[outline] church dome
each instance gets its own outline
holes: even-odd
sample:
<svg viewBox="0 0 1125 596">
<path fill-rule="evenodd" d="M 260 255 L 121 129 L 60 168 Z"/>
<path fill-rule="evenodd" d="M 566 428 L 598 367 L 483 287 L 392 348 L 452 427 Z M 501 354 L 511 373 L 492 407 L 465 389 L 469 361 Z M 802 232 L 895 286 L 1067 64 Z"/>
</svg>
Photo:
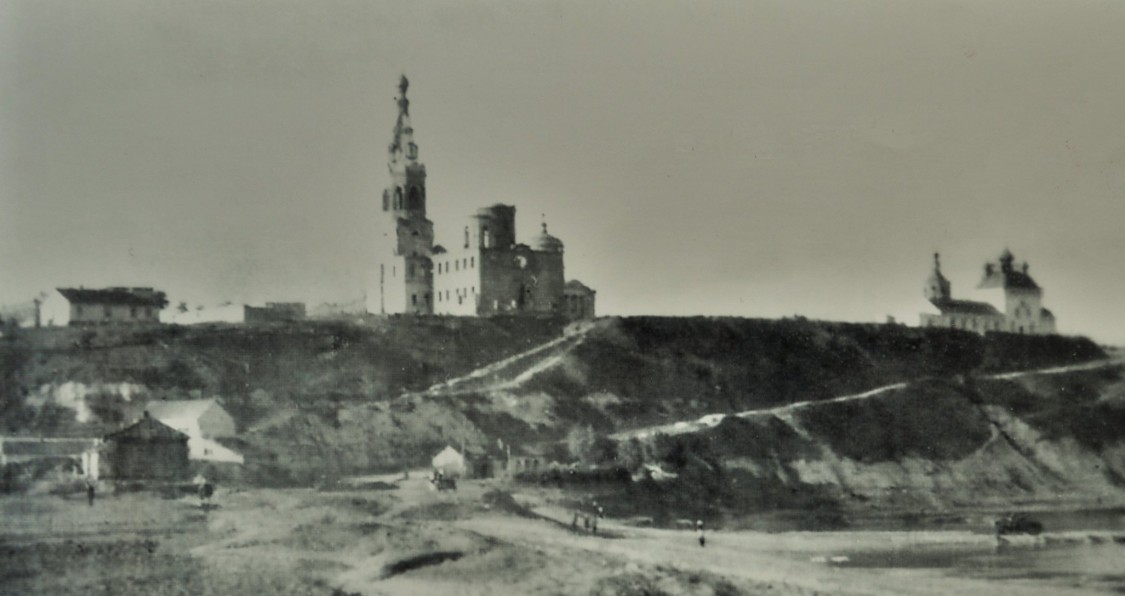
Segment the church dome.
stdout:
<svg viewBox="0 0 1125 596">
<path fill-rule="evenodd" d="M 532 249 L 538 251 L 563 252 L 563 244 L 561 240 L 551 235 L 547 231 L 547 225 L 544 221 L 542 225 L 542 232 L 532 241 L 531 245 Z"/>
</svg>

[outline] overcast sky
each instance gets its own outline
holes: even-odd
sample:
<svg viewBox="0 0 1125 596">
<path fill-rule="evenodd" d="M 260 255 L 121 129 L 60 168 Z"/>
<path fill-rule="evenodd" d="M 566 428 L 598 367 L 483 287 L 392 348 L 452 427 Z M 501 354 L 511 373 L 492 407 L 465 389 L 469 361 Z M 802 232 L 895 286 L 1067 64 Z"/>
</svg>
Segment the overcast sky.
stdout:
<svg viewBox="0 0 1125 596">
<path fill-rule="evenodd" d="M 542 214 L 566 246 L 567 275 L 596 288 L 602 314 L 721 314 L 771 317 L 793 315 L 839 320 L 916 322 L 934 250 L 940 252 L 955 295 L 965 296 L 978 280 L 982 264 L 1008 247 L 1030 266 L 1062 331 L 1125 344 L 1123 194 L 1125 187 L 1125 3 L 1119 1 L 997 0 L 938 1 L 858 0 L 387 2 L 354 1 L 6 0 L 0 3 L 0 303 L 20 302 L 58 285 L 153 285 L 188 303 L 344 300 L 361 297 L 394 118 L 397 77 L 408 74 L 415 137 L 428 170 L 429 212 L 440 242 L 450 243 L 474 208 L 497 202 L 516 204 L 519 235 L 535 234 Z"/>
</svg>

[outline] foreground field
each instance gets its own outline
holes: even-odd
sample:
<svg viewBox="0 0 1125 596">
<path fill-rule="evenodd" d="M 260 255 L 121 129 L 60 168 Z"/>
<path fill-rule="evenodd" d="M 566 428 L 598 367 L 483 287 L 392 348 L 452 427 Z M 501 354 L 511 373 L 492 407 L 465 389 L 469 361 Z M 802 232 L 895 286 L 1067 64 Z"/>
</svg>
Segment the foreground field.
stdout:
<svg viewBox="0 0 1125 596">
<path fill-rule="evenodd" d="M 100 498 L 92 507 L 79 498 L 11 497 L 1 499 L 0 546 L 5 561 L 0 574 L 0 593 L 9 594 L 447 594 L 935 594 L 957 593 L 1020 594 L 1066 594 L 1069 588 L 1026 580 L 996 581 L 950 577 L 933 571 L 846 568 L 830 563 L 839 552 L 884 548 L 892 541 L 988 540 L 971 534 L 862 532 L 806 533 L 712 532 L 702 549 L 691 532 L 628 527 L 611 519 L 603 520 L 597 536 L 570 527 L 570 513 L 549 493 L 530 491 L 513 498 L 490 483 L 464 483 L 456 493 L 436 493 L 418 473 L 409 479 L 378 478 L 337 490 L 274 490 L 220 491 L 215 506 L 205 512 L 194 499 L 164 499 L 146 492 Z"/>
</svg>

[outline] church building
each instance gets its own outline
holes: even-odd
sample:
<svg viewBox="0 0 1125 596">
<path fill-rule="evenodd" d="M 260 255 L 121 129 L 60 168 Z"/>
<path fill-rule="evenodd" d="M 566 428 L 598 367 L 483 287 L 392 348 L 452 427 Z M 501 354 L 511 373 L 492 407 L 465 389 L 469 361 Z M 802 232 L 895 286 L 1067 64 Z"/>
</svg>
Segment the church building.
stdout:
<svg viewBox="0 0 1125 596">
<path fill-rule="evenodd" d="M 554 315 L 570 318 L 593 318 L 595 292 L 576 280 L 564 281 L 563 242 L 548 233 L 546 221 L 541 223 L 541 232 L 525 244 L 516 241 L 515 206 L 497 204 L 476 210 L 467 220 L 462 236 L 448 248 L 434 244 L 433 222 L 426 217 L 426 167 L 420 162 L 410 119 L 407 80 L 404 75 L 399 84 L 398 114 L 388 154 L 389 186 L 383 191 L 377 238 L 377 266 L 367 298 L 367 312 L 379 314 L 432 314 L 474 316 L 509 314 Z"/>
<path fill-rule="evenodd" d="M 1006 248 L 997 261 L 985 264 L 981 280 L 976 288 L 976 300 L 953 299 L 951 285 L 941 272 L 940 255 L 935 253 L 933 270 L 925 285 L 924 296 L 937 311 L 936 313 L 922 313 L 920 323 L 924 327 L 943 327 L 963 329 L 982 333 L 993 331 L 1027 334 L 1055 334 L 1055 320 L 1053 314 L 1042 306 L 1042 290 L 1029 274 L 1028 262 L 1017 265 L 1011 252 Z"/>
</svg>

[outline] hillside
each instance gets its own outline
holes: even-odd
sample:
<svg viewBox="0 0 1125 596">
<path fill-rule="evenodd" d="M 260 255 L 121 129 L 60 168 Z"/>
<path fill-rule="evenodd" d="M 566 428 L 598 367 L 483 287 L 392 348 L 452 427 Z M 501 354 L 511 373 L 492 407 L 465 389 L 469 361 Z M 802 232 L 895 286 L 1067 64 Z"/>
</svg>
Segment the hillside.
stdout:
<svg viewBox="0 0 1125 596">
<path fill-rule="evenodd" d="M 863 399 L 827 402 L 726 418 L 713 427 L 677 435 L 655 435 L 627 440 L 649 464 L 660 468 L 671 480 L 643 483 L 648 489 L 606 494 L 603 500 L 627 497 L 628 507 L 656 514 L 688 511 L 707 516 L 781 508 L 811 508 L 829 512 L 873 508 L 906 511 L 930 511 L 969 506 L 1007 507 L 1039 503 L 1120 504 L 1125 501 L 1125 380 L 1121 363 L 1091 370 L 1024 375 L 1014 379 L 925 380 Z"/>
<path fill-rule="evenodd" d="M 426 465 L 431 454 L 447 443 L 481 447 L 497 442 L 551 452 L 573 428 L 589 426 L 605 434 L 708 417 L 703 430 L 675 438 L 654 434 L 625 460 L 644 460 L 690 479 L 698 462 L 708 462 L 705 475 L 718 505 L 754 486 L 759 504 L 781 504 L 783 493 L 816 500 L 898 499 L 871 487 L 894 486 L 910 500 L 937 468 L 952 470 L 947 481 L 954 484 L 968 472 L 956 467 L 968 457 L 998 463 L 991 450 L 1009 448 L 1026 461 L 1040 439 L 1053 444 L 1072 439 L 1081 453 L 1117 452 L 1119 425 L 1093 435 L 1076 431 L 1085 424 L 1118 416 L 1118 401 L 1097 398 L 1117 386 L 1111 372 L 1087 372 L 1085 391 L 1027 387 L 1022 380 L 987 380 L 987 375 L 1104 359 L 1102 349 L 1082 338 L 976 335 L 959 331 L 793 320 L 646 318 L 608 318 L 565 328 L 561 322 L 499 319 L 385 319 L 366 324 L 312 323 L 283 327 L 160 328 L 141 332 L 47 331 L 5 344 L 5 423 L 10 430 L 78 433 L 113 428 L 140 412 L 146 400 L 214 394 L 238 420 L 243 436 L 234 446 L 247 455 L 247 476 L 262 483 L 308 483 L 322 477 Z M 980 477 L 980 484 L 996 483 L 998 496 L 1021 482 L 1034 488 L 1075 486 L 1013 460 L 1001 466 L 1024 475 L 1000 479 L 992 469 Z M 822 404 L 785 413 L 776 409 L 796 402 L 815 402 L 901 384 L 870 399 Z M 1098 437 L 1096 445 L 1082 443 L 1075 435 Z M 1052 410 L 1037 395 L 1054 395 Z M 657 490 L 677 493 L 676 482 Z"/>
</svg>

